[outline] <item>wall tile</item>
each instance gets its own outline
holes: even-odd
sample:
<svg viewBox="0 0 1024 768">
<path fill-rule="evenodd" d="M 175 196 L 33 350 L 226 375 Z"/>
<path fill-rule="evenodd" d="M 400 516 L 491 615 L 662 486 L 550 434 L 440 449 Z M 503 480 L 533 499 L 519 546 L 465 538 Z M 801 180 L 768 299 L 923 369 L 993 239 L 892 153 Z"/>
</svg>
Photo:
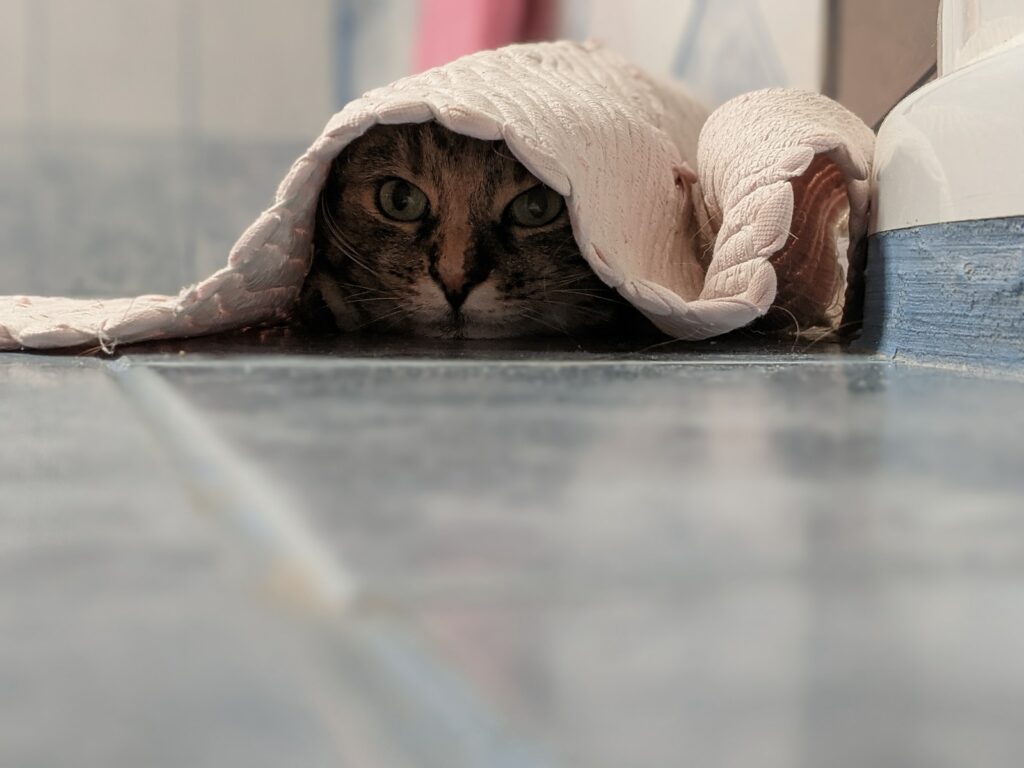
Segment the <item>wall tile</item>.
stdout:
<svg viewBox="0 0 1024 768">
<path fill-rule="evenodd" d="M 32 227 L 33 263 L 19 280 L 18 293 L 49 293 L 82 296 L 112 296 L 162 292 L 177 293 L 185 279 L 187 230 L 184 209 L 186 187 L 181 152 L 177 140 L 147 139 L 81 138 L 71 135 L 34 146 L 27 185 L 21 192 L 27 202 Z"/>
<path fill-rule="evenodd" d="M 29 184 L 30 174 L 27 156 L 27 143 L 22 136 L 5 136 L 0 139 L 0 295 L 27 292 L 26 283 L 32 267 L 35 250 L 29 203 L 26 193 Z"/>
<path fill-rule="evenodd" d="M 314 138 L 332 113 L 333 3 L 329 0 L 303 0 L 301 14 L 295 5 L 271 0 L 219 0 L 200 4 L 199 62 L 200 90 L 199 116 L 201 132 L 209 136 L 252 139 Z"/>
<path fill-rule="evenodd" d="M 825 3 L 818 0 L 757 0 L 761 10 L 761 22 L 773 43 L 775 52 L 785 73 L 787 85 L 820 92 L 824 79 L 826 20 L 827 12 Z"/>
<path fill-rule="evenodd" d="M 683 34 L 674 70 L 674 74 L 692 85 L 695 91 L 711 105 L 717 105 L 741 93 L 761 88 L 788 84 L 786 74 L 764 22 L 763 13 L 755 0 L 698 0 L 694 11 Z"/>
<path fill-rule="evenodd" d="M 370 89 L 384 85 L 411 73 L 417 28 L 419 4 L 418 0 L 340 0 L 350 7 L 350 19 L 353 27 L 348 34 L 339 35 L 334 42 L 336 51 L 347 57 L 350 73 L 339 71 L 346 63 L 340 60 L 336 66 L 335 77 L 342 81 L 348 80 L 351 93 L 339 94 L 338 105 Z"/>
<path fill-rule="evenodd" d="M 276 188 L 292 164 L 306 148 L 308 141 L 282 142 L 261 142 L 205 139 L 192 147 L 193 184 L 189 202 L 195 264 L 190 281 L 197 280 L 224 266 L 231 248 L 238 238 L 261 212 L 272 205 Z"/>
<path fill-rule="evenodd" d="M 180 128 L 178 0 L 45 0 L 47 11 L 47 76 L 49 121 L 53 127 L 172 133 Z"/>
<path fill-rule="evenodd" d="M 624 54 L 641 66 L 653 72 L 668 73 L 671 69 L 680 38 L 691 16 L 697 0 L 677 0 L 667 3 L 662 0 L 635 0 L 627 4 L 617 0 L 570 0 L 562 5 L 562 33 L 580 39 L 591 37 Z"/>
<path fill-rule="evenodd" d="M 627 5 L 619 0 L 565 0 L 561 20 L 563 33 L 578 38 L 596 38 L 653 72 L 672 75 L 684 81 L 711 106 L 740 93 L 773 84 L 820 89 L 823 74 L 824 0 L 682 0 L 668 4 L 660 0 L 636 0 Z"/>
<path fill-rule="evenodd" d="M 27 51 L 25 29 L 27 21 L 26 4 L 29 0 L 0 0 L 0 50 L 3 56 L 3 64 L 0 68 L 0 127 L 22 126 L 27 121 L 27 109 L 25 87 L 26 72 L 25 67 Z"/>
</svg>

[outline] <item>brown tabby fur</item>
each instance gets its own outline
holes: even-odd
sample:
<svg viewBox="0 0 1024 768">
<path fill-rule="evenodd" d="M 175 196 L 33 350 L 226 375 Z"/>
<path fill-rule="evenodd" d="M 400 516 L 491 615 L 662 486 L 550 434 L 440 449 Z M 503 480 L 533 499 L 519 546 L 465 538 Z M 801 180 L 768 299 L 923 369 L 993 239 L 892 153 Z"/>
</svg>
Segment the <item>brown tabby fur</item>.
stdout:
<svg viewBox="0 0 1024 768">
<path fill-rule="evenodd" d="M 335 161 L 319 201 L 316 221 L 313 264 L 302 293 L 298 316 L 307 327 L 329 331 L 381 331 L 456 338 L 517 336 L 541 333 L 573 333 L 633 320 L 636 315 L 624 301 L 596 277 L 579 253 L 565 209 L 549 224 L 531 229 L 511 222 L 509 205 L 518 195 L 540 184 L 511 154 L 504 142 L 468 138 L 431 123 L 376 127 L 347 147 Z M 429 198 L 429 209 L 422 220 L 404 223 L 388 219 L 377 204 L 381 183 L 396 177 L 415 185 Z"/>
</svg>

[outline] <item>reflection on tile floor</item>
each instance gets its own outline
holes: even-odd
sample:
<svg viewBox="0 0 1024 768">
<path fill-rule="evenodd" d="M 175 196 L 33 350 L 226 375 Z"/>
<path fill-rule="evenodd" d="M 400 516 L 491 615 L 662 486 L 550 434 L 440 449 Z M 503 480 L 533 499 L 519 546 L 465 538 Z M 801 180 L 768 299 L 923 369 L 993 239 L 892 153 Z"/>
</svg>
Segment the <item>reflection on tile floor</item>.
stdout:
<svg viewBox="0 0 1024 768">
<path fill-rule="evenodd" d="M 641 354 L 590 342 L 503 345 L 306 342 L 273 333 L 135 348 L 115 363 L 44 356 L 0 356 L 7 440 L 2 455 L 0 634 L 0 712 L 0 764 L 60 765 L 75 734 L 99 733 L 77 764 L 247 764 L 673 766 L 1016 765 L 1024 758 L 1015 718 L 1024 703 L 1024 602 L 1020 511 L 1024 506 L 1024 383 L 851 356 L 825 344 L 794 351 L 744 341 L 652 348 Z M 355 582 L 354 604 L 307 605 L 250 552 L 303 532 L 321 546 L 332 567 Z M 118 742 L 109 727 L 114 718 L 133 738 Z"/>
</svg>

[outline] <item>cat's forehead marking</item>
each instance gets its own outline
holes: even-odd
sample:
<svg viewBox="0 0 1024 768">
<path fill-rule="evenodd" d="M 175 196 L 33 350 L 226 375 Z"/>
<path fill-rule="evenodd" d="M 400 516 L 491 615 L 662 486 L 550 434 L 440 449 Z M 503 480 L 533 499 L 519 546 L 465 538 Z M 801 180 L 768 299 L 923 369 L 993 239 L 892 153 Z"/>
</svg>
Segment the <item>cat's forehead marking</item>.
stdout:
<svg viewBox="0 0 1024 768">
<path fill-rule="evenodd" d="M 356 165 L 366 172 L 396 172 L 400 169 L 422 180 L 437 184 L 443 179 L 455 176 L 478 180 L 488 176 L 492 184 L 506 183 L 518 186 L 538 181 L 515 157 L 503 141 L 486 141 L 455 133 L 434 122 L 416 124 L 378 125 L 371 129 L 346 150 L 348 166 Z"/>
</svg>

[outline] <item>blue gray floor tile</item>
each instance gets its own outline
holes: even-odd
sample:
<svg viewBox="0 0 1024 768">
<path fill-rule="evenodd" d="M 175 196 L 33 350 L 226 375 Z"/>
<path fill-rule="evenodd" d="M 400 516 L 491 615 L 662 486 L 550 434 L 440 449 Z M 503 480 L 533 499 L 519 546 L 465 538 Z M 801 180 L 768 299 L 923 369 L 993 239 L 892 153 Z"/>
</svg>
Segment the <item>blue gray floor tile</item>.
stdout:
<svg viewBox="0 0 1024 768">
<path fill-rule="evenodd" d="M 0 764 L 42 765 L 167 764 L 470 766 L 863 766 L 1010 766 L 1024 758 L 1016 715 L 1024 705 L 1023 542 L 1018 516 L 1024 505 L 1024 382 L 843 354 L 832 345 L 668 345 L 637 353 L 605 345 L 409 345 L 401 341 L 303 343 L 272 333 L 132 349 L 116 361 L 13 355 L 0 358 L 5 424 L 0 600 Z"/>
</svg>

